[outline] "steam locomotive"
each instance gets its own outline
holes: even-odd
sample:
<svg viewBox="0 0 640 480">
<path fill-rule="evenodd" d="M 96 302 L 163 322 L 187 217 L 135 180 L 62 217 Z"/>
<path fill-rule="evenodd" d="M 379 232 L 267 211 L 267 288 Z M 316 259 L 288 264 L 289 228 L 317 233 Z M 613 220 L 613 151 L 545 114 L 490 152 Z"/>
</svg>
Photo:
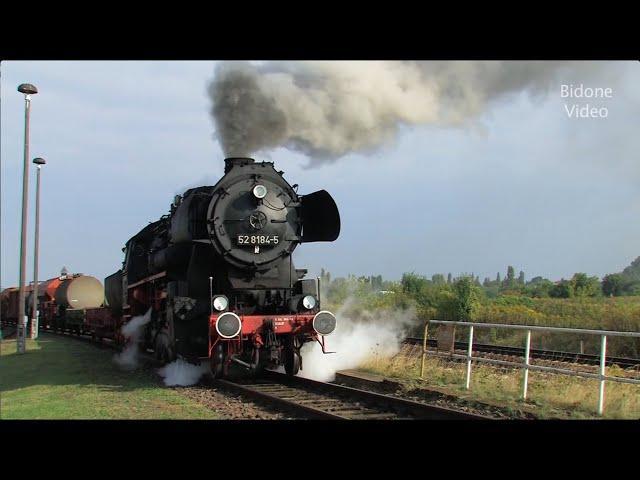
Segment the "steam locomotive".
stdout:
<svg viewBox="0 0 640 480">
<path fill-rule="evenodd" d="M 319 279 L 304 279 L 308 270 L 295 268 L 291 255 L 299 243 L 337 240 L 340 230 L 340 216 L 333 198 L 324 190 L 305 195 L 297 194 L 297 185 L 290 185 L 271 162 L 258 162 L 250 158 L 226 158 L 225 173 L 216 185 L 193 188 L 174 198 L 169 214 L 148 225 L 125 243 L 123 268 L 105 279 L 105 296 L 110 309 L 102 315 L 121 318 L 123 324 L 151 310 L 150 318 L 141 337 L 142 348 L 152 349 L 159 360 L 169 362 L 180 356 L 193 362 L 208 361 L 213 377 L 226 377 L 233 362 L 255 373 L 266 367 L 283 367 L 289 375 L 295 375 L 302 366 L 301 348 L 304 343 L 317 341 L 325 352 L 325 337 L 335 331 L 336 319 L 332 313 L 321 308 Z"/>
</svg>

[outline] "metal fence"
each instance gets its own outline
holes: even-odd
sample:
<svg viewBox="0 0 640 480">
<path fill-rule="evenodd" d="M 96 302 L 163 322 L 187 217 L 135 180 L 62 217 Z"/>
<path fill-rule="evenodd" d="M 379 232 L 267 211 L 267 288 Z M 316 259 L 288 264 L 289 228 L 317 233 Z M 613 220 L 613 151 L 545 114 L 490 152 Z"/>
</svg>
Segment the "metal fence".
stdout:
<svg viewBox="0 0 640 480">
<path fill-rule="evenodd" d="M 470 389 L 470 385 L 473 361 L 482 362 L 504 366 L 521 367 L 523 372 L 522 391 L 522 398 L 526 400 L 527 394 L 529 371 L 533 370 L 557 373 L 565 375 L 585 377 L 599 380 L 599 391 L 598 414 L 602 415 L 604 411 L 605 382 L 608 381 L 640 385 L 640 379 L 612 376 L 606 376 L 606 353 L 607 337 L 635 337 L 640 338 L 640 332 L 630 332 L 598 330 L 504 324 L 431 320 L 425 324 L 421 366 L 421 378 L 424 377 L 425 360 L 427 355 L 446 357 L 451 358 L 466 359 L 466 368 L 465 383 L 466 389 Z M 536 365 L 530 365 L 530 355 L 531 335 L 532 331 L 594 335 L 601 336 L 600 351 L 600 367 L 599 374 L 577 371 L 561 368 Z M 474 328 L 492 328 L 522 330 L 526 331 L 526 339 L 524 363 L 512 362 L 481 357 L 472 356 Z M 428 352 L 427 347 L 427 337 L 429 324 L 460 326 L 469 328 L 467 355 L 463 355 L 452 353 Z"/>
</svg>

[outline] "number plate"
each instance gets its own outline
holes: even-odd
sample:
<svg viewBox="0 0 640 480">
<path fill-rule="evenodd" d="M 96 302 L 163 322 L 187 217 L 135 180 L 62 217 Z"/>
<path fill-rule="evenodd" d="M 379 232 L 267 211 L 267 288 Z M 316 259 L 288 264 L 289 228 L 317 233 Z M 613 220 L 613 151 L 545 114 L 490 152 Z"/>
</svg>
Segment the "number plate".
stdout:
<svg viewBox="0 0 640 480">
<path fill-rule="evenodd" d="M 277 245 L 279 242 L 279 235 L 237 235 L 237 241 L 238 245 L 254 246 L 257 245 Z"/>
</svg>

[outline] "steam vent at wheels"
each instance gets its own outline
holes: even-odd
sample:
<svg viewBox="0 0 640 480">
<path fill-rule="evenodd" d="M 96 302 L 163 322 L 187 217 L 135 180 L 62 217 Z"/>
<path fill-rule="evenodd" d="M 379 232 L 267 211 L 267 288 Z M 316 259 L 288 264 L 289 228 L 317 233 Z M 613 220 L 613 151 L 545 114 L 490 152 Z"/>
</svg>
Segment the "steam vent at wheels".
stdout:
<svg viewBox="0 0 640 480">
<path fill-rule="evenodd" d="M 319 279 L 305 279 L 306 270 L 296 268 L 292 258 L 293 250 L 302 243 L 337 240 L 340 230 L 340 217 L 334 199 L 324 190 L 304 195 L 297 194 L 298 184 L 290 185 L 271 162 L 256 162 L 250 158 L 226 158 L 225 173 L 216 185 L 193 188 L 174 199 L 169 213 L 144 228 L 126 243 L 123 268 L 104 280 L 110 314 L 125 323 L 138 316 L 145 316 L 144 347 L 154 350 L 158 358 L 165 362 L 173 361 L 179 355 L 191 360 L 208 362 L 214 376 L 226 376 L 232 363 L 257 373 L 266 366 L 272 367 L 283 366 L 288 374 L 295 375 L 303 365 L 299 349 L 304 343 L 317 341 L 325 352 L 325 338 L 336 328 L 336 317 L 321 308 Z"/>
</svg>

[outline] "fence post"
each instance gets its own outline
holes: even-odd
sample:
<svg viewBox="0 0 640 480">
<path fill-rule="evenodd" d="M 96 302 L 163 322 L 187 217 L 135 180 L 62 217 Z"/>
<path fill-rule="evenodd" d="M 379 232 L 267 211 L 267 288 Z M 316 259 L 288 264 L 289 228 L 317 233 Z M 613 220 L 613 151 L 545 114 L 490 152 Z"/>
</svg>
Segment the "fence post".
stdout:
<svg viewBox="0 0 640 480">
<path fill-rule="evenodd" d="M 599 395 L 598 414 L 603 416 L 604 406 L 605 380 L 604 378 L 605 374 L 606 358 L 606 335 L 602 335 L 601 340 L 600 370 L 600 382 Z"/>
<path fill-rule="evenodd" d="M 470 326 L 469 335 L 468 345 L 467 358 L 466 381 L 466 389 L 469 390 L 470 388 L 471 364 L 472 362 L 472 357 L 473 335 L 474 329 L 473 325 Z"/>
<path fill-rule="evenodd" d="M 429 320 L 427 320 L 425 324 L 425 326 L 423 338 L 423 349 L 422 354 L 421 365 L 420 378 L 422 379 L 424 375 L 424 371 L 425 363 L 427 348 L 427 339 Z"/>
<path fill-rule="evenodd" d="M 527 330 L 526 340 L 525 355 L 525 363 L 523 379 L 523 388 L 522 397 L 524 401 L 527 396 L 529 367 L 528 369 L 530 358 L 530 351 L 531 335 L 531 331 Z"/>
</svg>

